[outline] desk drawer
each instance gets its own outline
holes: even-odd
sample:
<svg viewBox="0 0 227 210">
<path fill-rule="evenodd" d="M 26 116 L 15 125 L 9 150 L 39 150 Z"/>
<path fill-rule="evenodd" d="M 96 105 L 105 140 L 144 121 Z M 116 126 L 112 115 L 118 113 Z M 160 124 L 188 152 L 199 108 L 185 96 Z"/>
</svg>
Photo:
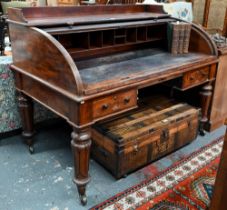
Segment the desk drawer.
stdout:
<svg viewBox="0 0 227 210">
<path fill-rule="evenodd" d="M 208 66 L 194 70 L 184 73 L 182 80 L 181 87 L 179 88 L 185 89 L 198 85 L 210 80 L 214 79 L 216 74 L 216 65 L 214 64 L 215 65 Z"/>
<path fill-rule="evenodd" d="M 103 117 L 107 115 L 109 115 L 113 113 L 116 113 L 125 109 L 126 110 L 135 107 L 137 104 L 137 90 L 133 90 L 135 89 L 124 92 L 123 92 L 107 96 L 97 100 L 93 101 L 93 106 L 92 104 L 93 110 L 93 118 L 98 118 Z"/>
<path fill-rule="evenodd" d="M 191 86 L 198 85 L 196 84 L 202 83 L 209 80 L 209 66 L 208 66 L 204 68 L 203 68 L 188 72 L 183 75 L 182 88 L 187 88 Z"/>
</svg>

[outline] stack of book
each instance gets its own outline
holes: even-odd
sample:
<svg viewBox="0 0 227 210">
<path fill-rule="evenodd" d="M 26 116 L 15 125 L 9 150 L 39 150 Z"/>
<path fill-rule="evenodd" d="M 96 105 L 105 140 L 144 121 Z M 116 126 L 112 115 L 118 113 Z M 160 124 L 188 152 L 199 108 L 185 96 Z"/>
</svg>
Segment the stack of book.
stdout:
<svg viewBox="0 0 227 210">
<path fill-rule="evenodd" d="M 172 22 L 168 23 L 168 33 L 169 51 L 173 54 L 179 54 L 188 53 L 189 44 L 190 38 L 191 29 L 191 25 L 190 23 L 182 22 L 176 21 L 178 22 Z"/>
</svg>

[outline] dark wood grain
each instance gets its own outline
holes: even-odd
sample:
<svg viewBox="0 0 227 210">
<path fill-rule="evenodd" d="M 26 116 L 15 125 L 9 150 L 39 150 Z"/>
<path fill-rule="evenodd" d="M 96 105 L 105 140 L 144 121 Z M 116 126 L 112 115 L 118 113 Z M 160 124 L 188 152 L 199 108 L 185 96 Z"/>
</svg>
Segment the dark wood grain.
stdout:
<svg viewBox="0 0 227 210">
<path fill-rule="evenodd" d="M 153 25 L 157 25 L 164 24 L 167 22 L 175 21 L 173 19 L 169 18 L 163 18 L 161 19 L 144 20 L 132 21 L 128 21 L 113 23 L 97 24 L 87 25 L 83 25 L 71 26 L 69 31 L 69 27 L 67 26 L 63 27 L 46 27 L 42 29 L 45 31 L 53 35 L 66 34 L 70 34 L 73 32 L 84 32 L 102 30 L 108 29 L 123 28 L 123 27 L 127 29 L 127 28 L 143 26 L 151 24 Z"/>
<path fill-rule="evenodd" d="M 9 8 L 9 26 L 12 45 L 13 61 L 11 68 L 15 73 L 16 87 L 25 100 L 28 108 L 22 108 L 22 117 L 24 121 L 24 131 L 32 132 L 32 110 L 30 103 L 32 98 L 64 119 L 73 127 L 72 140 L 72 147 L 75 171 L 74 178 L 82 204 L 86 204 L 86 186 L 89 181 L 89 158 L 92 135 L 90 127 L 101 121 L 112 119 L 136 108 L 141 99 L 136 97 L 138 92 L 143 92 L 145 88 L 176 78 L 180 84 L 187 80 L 185 75 L 188 75 L 194 79 L 188 83 L 186 88 L 179 87 L 183 92 L 199 85 L 212 85 L 216 77 L 216 69 L 218 61 L 218 53 L 215 45 L 203 29 L 193 24 L 192 29 L 188 54 L 174 56 L 168 52 L 168 42 L 167 27 L 168 23 L 177 20 L 164 13 L 162 6 L 140 5 L 117 5 L 103 6 L 60 7 L 14 8 Z M 209 117 L 211 94 L 208 95 L 204 92 L 202 99 L 203 124 Z M 145 158 L 146 149 L 141 152 L 140 159 Z M 183 146 L 184 142 L 179 140 L 175 147 Z M 129 160 L 122 157 L 123 162 Z M 102 146 L 105 141 L 99 141 Z M 180 135 L 183 140 L 185 134 Z M 175 129 L 173 124 L 170 129 Z M 147 95 L 152 97 L 151 92 Z M 133 161 L 129 164 L 133 165 Z"/>
<path fill-rule="evenodd" d="M 72 139 L 71 143 L 73 154 L 75 167 L 74 170 L 74 182 L 76 183 L 81 201 L 84 206 L 87 202 L 86 191 L 86 186 L 90 180 L 89 173 L 88 175 L 89 167 L 90 154 L 91 138 L 91 130 L 88 128 L 80 129 L 74 128 L 73 132 L 72 133 Z"/>
<path fill-rule="evenodd" d="M 212 95 L 213 91 L 212 93 L 213 88 L 211 84 L 208 84 L 204 85 L 200 93 L 201 97 L 201 103 L 202 111 L 201 116 L 202 114 L 200 121 L 201 121 L 200 128 L 200 133 L 201 135 L 205 135 L 204 130 L 205 125 L 208 121 L 208 110 L 209 108 Z"/>
<path fill-rule="evenodd" d="M 81 91 L 82 83 L 76 66 L 66 50 L 52 37 L 37 28 L 30 28 L 23 26 L 13 24 L 9 24 L 9 26 L 13 55 L 13 65 L 17 68 L 22 70 L 26 69 L 26 73 L 34 77 L 39 78 L 40 82 L 52 84 L 52 87 L 57 87 L 63 91 L 73 95 L 80 95 Z M 18 52 L 26 52 L 24 53 L 16 53 Z"/>
<path fill-rule="evenodd" d="M 22 121 L 22 130 L 23 128 L 22 136 L 24 137 L 26 145 L 27 144 L 29 148 L 29 150 L 32 154 L 33 152 L 33 141 L 34 129 L 33 108 L 33 102 L 31 98 L 27 96 L 22 93 L 19 93 L 18 98 L 18 103 Z"/>
<path fill-rule="evenodd" d="M 189 48 L 189 52 L 192 51 L 198 52 L 202 52 L 207 54 L 211 54 L 210 53 L 217 56 L 218 54 L 217 48 L 214 42 L 211 40 L 210 39 L 209 35 L 199 26 L 194 24 L 191 31 L 190 42 Z"/>
<path fill-rule="evenodd" d="M 156 6 L 146 5 L 114 5 L 116 6 L 108 5 L 97 5 L 90 7 L 85 6 L 75 7 L 39 7 L 38 9 L 35 7 L 30 8 L 12 9 L 12 11 L 9 7 L 8 13 L 11 17 L 9 21 L 17 21 L 23 24 L 31 26 L 42 26 L 59 25 L 66 24 L 71 25 L 85 23 L 92 23 L 115 22 L 129 20 L 139 20 L 154 19 L 168 17 L 171 15 L 166 14 L 161 6 L 157 5 Z M 93 14 L 95 10 L 95 16 Z"/>
</svg>

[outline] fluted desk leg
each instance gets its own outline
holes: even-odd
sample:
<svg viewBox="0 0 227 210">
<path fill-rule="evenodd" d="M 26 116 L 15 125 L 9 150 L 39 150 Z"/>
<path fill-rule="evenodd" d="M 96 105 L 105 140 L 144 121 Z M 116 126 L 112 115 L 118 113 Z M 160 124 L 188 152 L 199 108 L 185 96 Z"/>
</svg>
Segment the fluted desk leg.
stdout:
<svg viewBox="0 0 227 210">
<path fill-rule="evenodd" d="M 21 114 L 22 128 L 23 129 L 22 136 L 24 137 L 25 141 L 29 148 L 29 152 L 32 153 L 34 152 L 33 143 L 34 130 L 33 113 L 33 102 L 31 98 L 20 92 L 19 93 L 18 100 L 19 104 L 20 116 Z"/>
<path fill-rule="evenodd" d="M 208 120 L 208 110 L 210 105 L 212 94 L 212 92 L 213 88 L 211 84 L 208 84 L 204 86 L 203 87 L 200 93 L 201 97 L 201 115 L 200 124 L 200 128 L 199 133 L 200 131 L 200 135 L 204 136 L 205 134 L 204 128 L 205 124 Z"/>
<path fill-rule="evenodd" d="M 90 128 L 80 129 L 74 128 L 73 132 L 72 133 L 72 139 L 71 144 L 74 157 L 74 182 L 76 183 L 78 191 L 82 205 L 86 205 L 87 201 L 86 192 L 86 186 L 90 180 L 89 173 L 89 163 L 90 155 L 91 137 L 91 133 Z"/>
</svg>

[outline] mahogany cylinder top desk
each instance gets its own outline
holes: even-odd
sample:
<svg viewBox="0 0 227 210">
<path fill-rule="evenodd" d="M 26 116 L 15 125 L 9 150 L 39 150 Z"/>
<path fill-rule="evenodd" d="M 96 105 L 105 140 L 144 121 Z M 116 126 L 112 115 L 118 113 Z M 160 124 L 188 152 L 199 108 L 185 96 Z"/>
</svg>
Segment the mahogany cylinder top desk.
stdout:
<svg viewBox="0 0 227 210">
<path fill-rule="evenodd" d="M 10 68 L 15 72 L 16 87 L 19 93 L 19 105 L 23 122 L 23 135 L 27 140 L 29 147 L 32 153 L 33 119 L 32 98 L 66 120 L 73 128 L 71 145 L 73 153 L 75 171 L 74 182 L 76 183 L 82 204 L 86 204 L 86 186 L 90 179 L 89 174 L 89 154 L 91 143 L 91 126 L 97 122 L 123 113 L 136 108 L 139 100 L 138 95 L 144 89 L 154 85 L 168 81 L 174 81 L 174 86 L 182 92 L 200 85 L 201 111 L 201 128 L 207 121 L 207 116 L 212 95 L 212 86 L 215 79 L 218 60 L 217 48 L 205 31 L 197 26 L 192 24 L 189 49 L 189 53 L 173 55 L 168 51 L 167 24 L 177 21 L 164 12 L 161 6 L 141 5 L 116 5 L 114 6 L 94 6 L 60 7 L 12 8 L 8 9 L 9 19 L 9 28 L 12 45 L 13 63 Z"/>
</svg>

